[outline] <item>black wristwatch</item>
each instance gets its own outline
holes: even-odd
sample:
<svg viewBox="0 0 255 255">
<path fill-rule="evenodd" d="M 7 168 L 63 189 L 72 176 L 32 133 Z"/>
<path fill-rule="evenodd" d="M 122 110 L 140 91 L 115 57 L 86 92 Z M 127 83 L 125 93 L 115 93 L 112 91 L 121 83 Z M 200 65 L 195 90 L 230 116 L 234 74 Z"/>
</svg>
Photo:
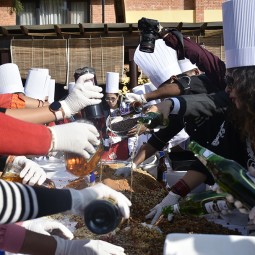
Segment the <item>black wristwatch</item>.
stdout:
<svg viewBox="0 0 255 255">
<path fill-rule="evenodd" d="M 62 107 L 61 103 L 59 101 L 56 101 L 52 102 L 49 106 L 49 110 L 54 113 L 54 114 L 56 118 L 56 120 L 60 120 L 64 118 L 65 115 L 63 110 Z"/>
</svg>

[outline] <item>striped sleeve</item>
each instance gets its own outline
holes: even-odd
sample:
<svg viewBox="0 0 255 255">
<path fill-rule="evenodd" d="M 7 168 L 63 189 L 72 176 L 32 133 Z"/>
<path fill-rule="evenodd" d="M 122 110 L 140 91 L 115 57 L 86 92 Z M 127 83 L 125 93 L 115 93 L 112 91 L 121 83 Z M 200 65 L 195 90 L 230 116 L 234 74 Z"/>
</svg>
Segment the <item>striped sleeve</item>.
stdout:
<svg viewBox="0 0 255 255">
<path fill-rule="evenodd" d="M 0 180 L 0 224 L 4 224 L 17 222 L 44 216 L 58 213 L 66 211 L 71 209 L 71 204 L 72 204 L 70 192 L 68 189 L 49 189 L 38 187 L 32 187 L 30 186 L 12 182 L 7 182 L 3 180 Z"/>
</svg>

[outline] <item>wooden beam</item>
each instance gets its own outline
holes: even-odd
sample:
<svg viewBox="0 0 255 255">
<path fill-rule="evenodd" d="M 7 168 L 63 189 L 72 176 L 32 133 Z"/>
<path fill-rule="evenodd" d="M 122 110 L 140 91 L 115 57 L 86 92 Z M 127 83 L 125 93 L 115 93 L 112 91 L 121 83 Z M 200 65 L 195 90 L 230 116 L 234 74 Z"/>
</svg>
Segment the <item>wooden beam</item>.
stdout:
<svg viewBox="0 0 255 255">
<path fill-rule="evenodd" d="M 21 30 L 24 35 L 29 35 L 29 29 L 28 28 L 24 26 L 20 26 Z"/>
<path fill-rule="evenodd" d="M 54 25 L 54 29 L 57 35 L 58 36 L 62 36 L 61 28 L 57 25 Z"/>
<path fill-rule="evenodd" d="M 8 36 L 9 34 L 8 30 L 5 28 L 1 26 L 0 28 L 1 34 L 5 35 L 3 36 Z"/>
</svg>

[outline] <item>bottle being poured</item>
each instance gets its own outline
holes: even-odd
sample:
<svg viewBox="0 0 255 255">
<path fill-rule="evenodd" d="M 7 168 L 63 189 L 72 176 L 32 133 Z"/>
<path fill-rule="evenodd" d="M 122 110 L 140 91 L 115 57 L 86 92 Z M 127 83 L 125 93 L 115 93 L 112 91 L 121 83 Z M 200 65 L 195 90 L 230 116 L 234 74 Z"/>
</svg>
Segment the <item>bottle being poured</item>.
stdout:
<svg viewBox="0 0 255 255">
<path fill-rule="evenodd" d="M 161 128 L 166 128 L 169 123 L 169 120 L 164 118 L 163 114 L 159 112 L 147 112 L 142 116 L 138 117 L 138 118 L 137 122 L 144 125 L 148 128 L 150 129 Z"/>
<path fill-rule="evenodd" d="M 122 116 L 138 114 L 142 113 L 143 109 L 143 106 L 141 102 L 136 101 L 130 102 L 126 102 L 123 100 L 123 96 L 122 95 L 121 99 L 119 111 L 120 111 L 120 115 Z"/>
</svg>

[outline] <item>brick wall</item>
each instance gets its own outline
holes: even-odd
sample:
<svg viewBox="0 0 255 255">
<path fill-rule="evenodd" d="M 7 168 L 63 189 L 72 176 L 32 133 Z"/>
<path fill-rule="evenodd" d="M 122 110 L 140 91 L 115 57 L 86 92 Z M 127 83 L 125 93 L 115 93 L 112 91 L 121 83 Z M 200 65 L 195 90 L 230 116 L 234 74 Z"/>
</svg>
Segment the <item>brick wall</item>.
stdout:
<svg viewBox="0 0 255 255">
<path fill-rule="evenodd" d="M 12 3 L 12 0 L 4 0 L 0 1 L 0 25 L 4 26 L 7 25 L 16 25 L 16 14 L 14 13 L 10 13 L 10 7 Z"/>
<path fill-rule="evenodd" d="M 195 22 L 204 22 L 204 9 L 210 10 L 215 9 L 221 9 L 221 7 L 223 0 L 161 0 L 124 0 L 125 6 L 126 11 L 157 10 L 195 10 Z M 10 14 L 10 7 L 13 0 L 2 0 L 0 3 L 0 25 L 16 25 L 16 13 Z M 102 23 L 102 0 L 91 0 L 91 23 Z M 116 19 L 114 7 L 114 0 L 105 0 L 105 12 L 104 10 L 105 18 L 105 23 L 115 23 Z"/>
<path fill-rule="evenodd" d="M 222 8 L 222 4 L 223 0 L 195 0 L 195 22 L 203 22 L 204 20 L 204 10 L 217 10 Z"/>
<path fill-rule="evenodd" d="M 102 1 L 100 0 L 92 0 L 91 3 L 91 22 L 94 23 L 102 23 Z M 105 18 L 104 19 L 104 23 L 115 23 L 116 21 L 115 11 L 114 6 L 114 0 L 105 0 L 104 14 Z"/>
<path fill-rule="evenodd" d="M 194 8 L 194 0 L 146 0 L 125 0 L 125 8 L 130 11 L 133 10 L 139 11 L 144 10 L 167 10 L 165 9 L 174 10 L 193 10 Z"/>
</svg>

